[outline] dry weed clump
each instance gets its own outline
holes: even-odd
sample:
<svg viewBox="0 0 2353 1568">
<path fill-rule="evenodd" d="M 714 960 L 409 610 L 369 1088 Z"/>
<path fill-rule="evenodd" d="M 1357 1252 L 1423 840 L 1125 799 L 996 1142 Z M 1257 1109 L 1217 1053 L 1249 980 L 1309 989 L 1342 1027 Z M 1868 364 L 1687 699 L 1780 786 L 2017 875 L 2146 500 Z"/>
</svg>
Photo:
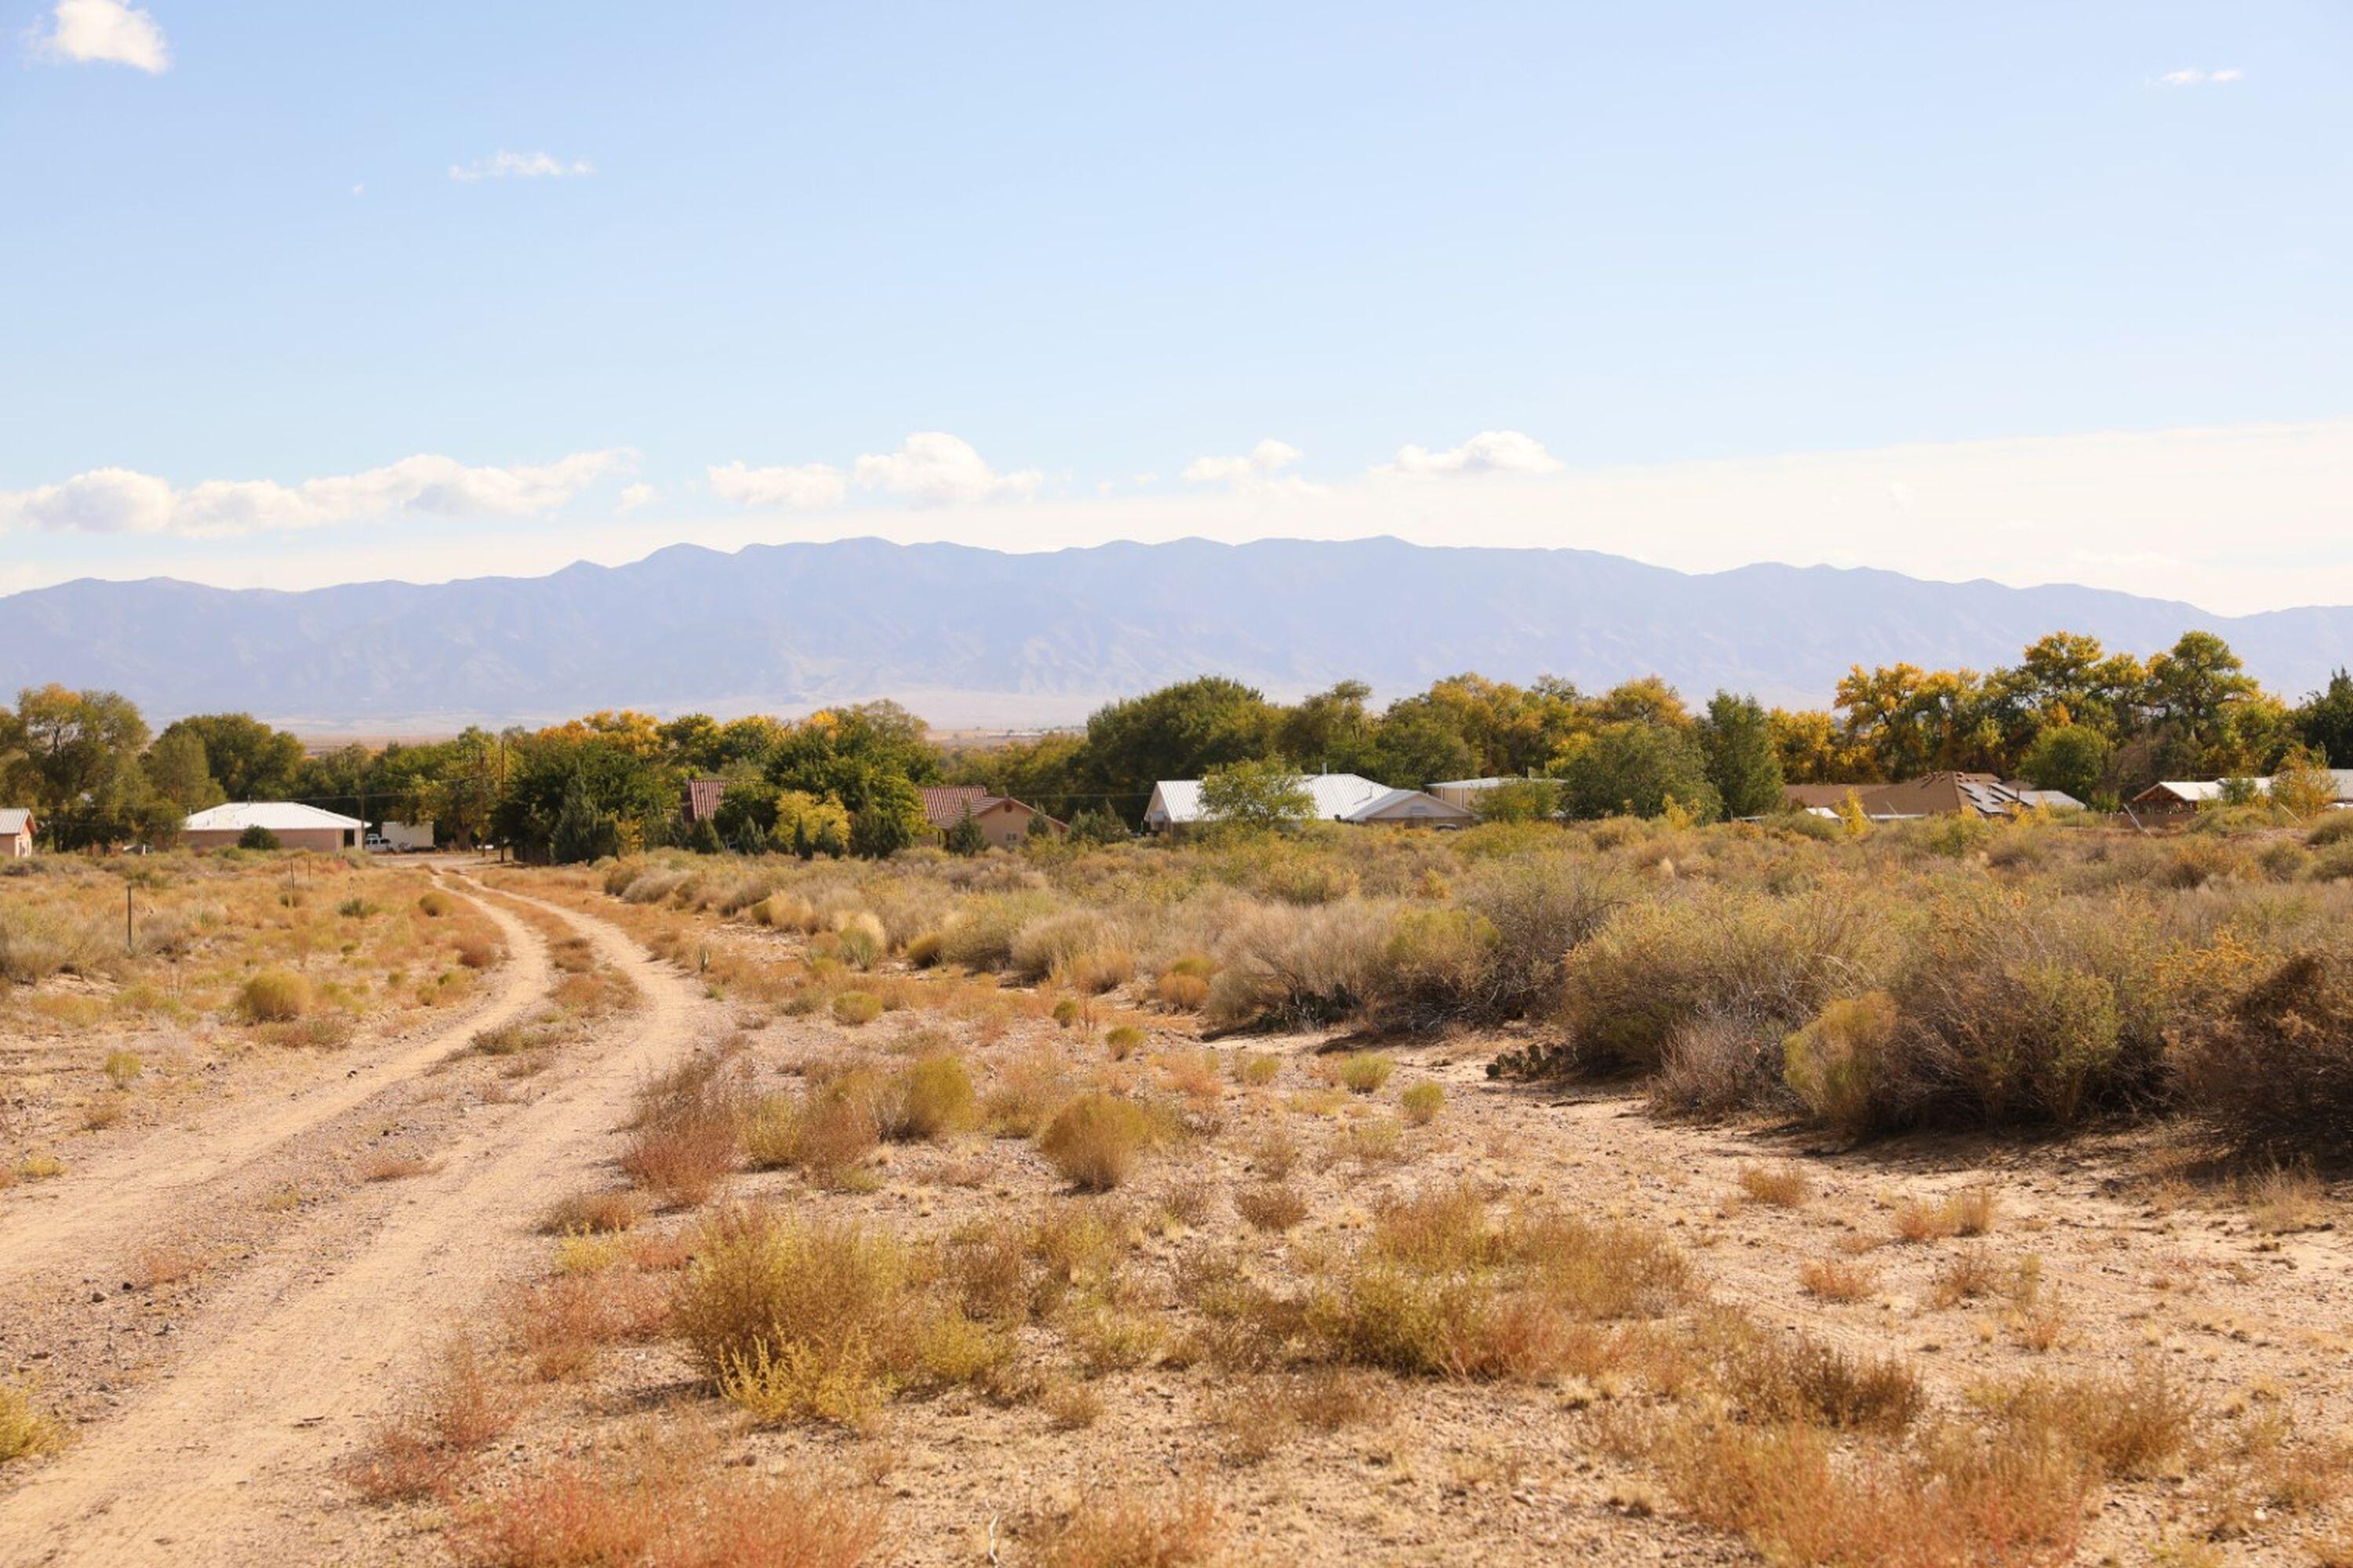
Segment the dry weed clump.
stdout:
<svg viewBox="0 0 2353 1568">
<path fill-rule="evenodd" d="M 62 1429 L 37 1405 L 30 1392 L 20 1385 L 0 1383 L 0 1465 L 56 1451 L 63 1442 Z"/>
<path fill-rule="evenodd" d="M 1124 1489 L 1086 1495 L 1036 1529 L 1038 1568 L 1187 1568 L 1212 1562 L 1224 1532 L 1219 1510 L 1204 1493 L 1188 1489 L 1166 1501 Z"/>
<path fill-rule="evenodd" d="M 307 976 L 281 969 L 264 969 L 248 977 L 238 990 L 237 1012 L 247 1022 L 257 1023 L 288 1022 L 300 1019 L 315 1006 L 315 989 Z"/>
<path fill-rule="evenodd" d="M 1205 1410 L 1208 1420 L 1221 1434 L 1225 1454 L 1238 1463 L 1258 1463 L 1287 1448 L 1301 1432 L 1330 1433 L 1387 1418 L 1392 1405 L 1390 1392 L 1375 1375 L 1345 1368 L 1317 1368 L 1297 1374 L 1261 1374 L 1232 1380 L 1210 1398 Z"/>
<path fill-rule="evenodd" d="M 2094 1477 L 2092 1467 L 2057 1445 L 1993 1444 L 1970 1428 L 1936 1427 L 1901 1448 L 1875 1444 L 1841 1457 L 1829 1431 L 1800 1424 L 1746 1424 L 1721 1414 L 1687 1414 L 1663 1422 L 1646 1450 L 1672 1494 L 1698 1521 L 1747 1537 L 1772 1562 L 1873 1564 L 1899 1568 L 1973 1568 L 1985 1563 L 2057 1564 L 2072 1561 Z"/>
<path fill-rule="evenodd" d="M 510 1335 L 530 1362 L 534 1375 L 544 1382 L 580 1378 L 594 1371 L 603 1351 L 611 1345 L 655 1339 L 667 1329 L 670 1304 L 659 1282 L 635 1271 L 562 1272 L 512 1287 L 505 1297 L 503 1315 Z"/>
<path fill-rule="evenodd" d="M 1072 1100 L 1059 1112 L 1038 1137 L 1038 1149 L 1063 1177 L 1084 1192 L 1107 1192 L 1117 1188 L 1131 1175 L 1145 1150 L 1155 1140 L 1152 1118 L 1132 1100 L 1095 1092 Z"/>
<path fill-rule="evenodd" d="M 1793 1208 L 1804 1205 L 1812 1196 L 1811 1181 L 1804 1171 L 1791 1166 L 1768 1167 L 1750 1165 L 1742 1168 L 1736 1174 L 1736 1180 L 1742 1194 L 1747 1201 L 1767 1206 Z"/>
<path fill-rule="evenodd" d="M 723 1215 L 706 1226 L 675 1296 L 676 1328 L 698 1364 L 725 1397 L 764 1420 L 817 1419 L 853 1426 L 861 1425 L 902 1385 L 976 1382 L 1007 1361 L 1010 1348 L 993 1331 L 918 1290 L 915 1256 L 892 1234 L 855 1224 L 807 1220 L 758 1209 Z"/>
<path fill-rule="evenodd" d="M 2353 1125 L 2353 954 L 2334 945 L 2292 953 L 2254 983 L 2226 996 L 2187 1030 L 2173 1064 L 2186 1112 L 2218 1142 L 2240 1157 L 2274 1161 L 2306 1160 L 2343 1161 L 2348 1156 L 2343 1129 Z"/>
<path fill-rule="evenodd" d="M 1590 1323 L 1654 1316 L 1690 1298 L 1694 1287 L 1689 1264 L 1671 1245 L 1649 1232 L 1616 1224 L 1596 1224 L 1554 1209 L 1524 1205 L 1497 1222 L 1475 1192 L 1451 1188 L 1396 1203 L 1380 1215 L 1366 1243 L 1312 1291 L 1305 1304 L 1305 1330 L 1328 1360 L 1410 1373 L 1461 1378 L 1540 1377 L 1572 1365 L 1593 1350 Z"/>
<path fill-rule="evenodd" d="M 1820 1259 L 1807 1261 L 1800 1268 L 1800 1285 L 1809 1295 L 1823 1300 L 1849 1303 L 1870 1298 L 1879 1287 L 1876 1271 L 1843 1259 Z"/>
<path fill-rule="evenodd" d="M 1312 1208 L 1304 1196 L 1293 1187 L 1277 1180 L 1240 1188 L 1231 1199 L 1238 1213 L 1253 1228 L 1264 1232 L 1285 1232 L 1296 1226 L 1307 1217 Z"/>
<path fill-rule="evenodd" d="M 642 1200 L 634 1192 L 604 1190 L 575 1193 L 554 1204 L 542 1217 L 539 1227 L 543 1233 L 558 1235 L 617 1233 L 631 1230 L 644 1219 L 646 1210 Z"/>
<path fill-rule="evenodd" d="M 1907 1197 L 1897 1205 L 1894 1220 L 1894 1234 L 1900 1240 L 1914 1244 L 1958 1236 L 1972 1237 L 1989 1234 L 1996 1223 L 1998 1201 L 1992 1186 L 1980 1183 L 1960 1190 L 1933 1202 Z"/>
<path fill-rule="evenodd" d="M 697 1057 L 641 1090 L 638 1110 L 620 1166 L 666 1207 L 693 1207 L 707 1201 L 737 1162 L 743 1118 L 742 1095 L 715 1056 Z"/>
<path fill-rule="evenodd" d="M 1400 1112 L 1407 1125 L 1412 1127 L 1424 1127 L 1434 1121 L 1444 1107 L 1446 1097 L 1443 1086 L 1435 1082 L 1424 1081 L 1409 1086 L 1399 1097 Z"/>
<path fill-rule="evenodd" d="M 376 1425 L 362 1448 L 341 1467 L 344 1478 L 365 1502 L 383 1503 L 448 1496 L 474 1456 L 511 1428 L 514 1414 L 511 1396 L 492 1380 L 470 1340 L 460 1336 L 441 1346 L 432 1381 L 396 1415 Z"/>
<path fill-rule="evenodd" d="M 565 1463 L 533 1473 L 496 1493 L 464 1531 L 470 1558 L 489 1568 L 583 1568 L 627 1564 L 633 1568 L 855 1568 L 876 1561 L 887 1540 L 881 1513 L 843 1487 L 798 1478 L 719 1477 L 681 1457 L 659 1453 L 617 1463 Z"/>
</svg>

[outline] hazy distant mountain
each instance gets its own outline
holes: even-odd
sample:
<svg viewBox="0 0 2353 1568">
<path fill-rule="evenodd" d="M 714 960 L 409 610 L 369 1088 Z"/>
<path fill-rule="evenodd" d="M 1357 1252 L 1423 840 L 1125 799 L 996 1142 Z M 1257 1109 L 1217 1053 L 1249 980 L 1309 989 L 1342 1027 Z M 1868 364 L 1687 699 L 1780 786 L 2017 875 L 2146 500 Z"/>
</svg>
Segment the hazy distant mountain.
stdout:
<svg viewBox="0 0 2353 1568">
<path fill-rule="evenodd" d="M 2221 632 L 2274 690 L 2298 697 L 2353 657 L 2353 609 L 2307 609 L 2235 618 L 2111 591 L 1926 582 L 1888 572 L 1762 565 L 1697 577 L 1585 551 L 1434 547 L 1376 541 L 1120 544 L 1043 555 L 862 540 L 751 547 L 732 555 L 681 545 L 620 568 L 578 564 L 542 578 L 485 578 L 430 586 L 370 582 L 299 592 L 218 589 L 169 580 L 83 581 L 0 598 L 0 683 L 52 682 L 121 689 L 155 716 L 237 708 L 316 731 L 425 732 L 468 721 L 539 721 L 604 707 L 792 712 L 831 702 L 892 695 L 944 726 L 1071 722 L 1101 701 L 1204 672 L 1235 675 L 1285 697 L 1356 676 L 1389 696 L 1466 669 L 1516 681 L 1551 672 L 1592 688 L 1657 671 L 1694 697 L 1727 686 L 1778 702 L 1821 703 L 1852 662 L 1986 666 L 2011 661 L 2033 636 L 2067 628 L 2145 653 L 2196 626 Z"/>
</svg>

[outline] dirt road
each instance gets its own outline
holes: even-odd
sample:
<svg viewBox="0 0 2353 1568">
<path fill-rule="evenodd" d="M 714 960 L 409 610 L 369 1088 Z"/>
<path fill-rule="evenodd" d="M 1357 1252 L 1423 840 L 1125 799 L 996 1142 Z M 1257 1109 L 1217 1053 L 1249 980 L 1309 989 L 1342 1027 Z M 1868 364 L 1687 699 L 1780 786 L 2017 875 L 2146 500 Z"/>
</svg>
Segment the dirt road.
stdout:
<svg viewBox="0 0 2353 1568">
<path fill-rule="evenodd" d="M 63 1178 L 16 1193 L 0 1212 L 0 1287 L 69 1260 L 83 1260 L 132 1241 L 151 1219 L 168 1223 L 179 1205 L 302 1134 L 364 1104 L 394 1084 L 414 1077 L 466 1044 L 477 1032 L 506 1022 L 539 1003 L 546 996 L 551 974 L 544 944 L 522 921 L 494 906 L 473 900 L 500 928 L 510 955 L 488 1000 L 452 1022 L 441 1023 L 342 1075 L 322 1081 L 286 1098 L 262 1100 L 201 1116 L 186 1125 L 160 1129 L 112 1157 L 79 1163 Z"/>
<path fill-rule="evenodd" d="M 537 1100 L 461 1133 L 433 1173 L 413 1181 L 378 1230 L 319 1278 L 283 1267 L 256 1267 L 209 1303 L 177 1370 L 151 1385 L 124 1411 L 0 1502 L 0 1561 L 9 1564 L 307 1563 L 336 1555 L 333 1511 L 316 1506 L 334 1460 L 414 1382 L 439 1334 L 474 1311 L 501 1279 L 532 1255 L 525 1244 L 536 1217 L 553 1198 L 599 1180 L 632 1090 L 649 1075 L 693 1047 L 702 1003 L 681 976 L 645 958 L 621 932 L 601 922 L 542 905 L 588 937 L 603 959 L 636 981 L 644 1004 L 573 1052 L 571 1074 Z M 536 933 L 501 914 L 522 973 L 541 973 L 546 953 Z M 132 1206 L 173 1204 L 181 1186 L 156 1178 Z"/>
</svg>

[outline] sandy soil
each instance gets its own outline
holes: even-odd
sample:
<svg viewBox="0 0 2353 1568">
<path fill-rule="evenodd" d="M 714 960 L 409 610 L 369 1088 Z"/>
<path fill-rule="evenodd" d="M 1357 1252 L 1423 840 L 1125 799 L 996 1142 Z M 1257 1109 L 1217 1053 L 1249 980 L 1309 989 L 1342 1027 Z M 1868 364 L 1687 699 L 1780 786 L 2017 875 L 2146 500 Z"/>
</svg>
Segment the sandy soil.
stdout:
<svg viewBox="0 0 2353 1568">
<path fill-rule="evenodd" d="M 702 1011 L 685 980 L 651 964 L 609 927 L 579 922 L 602 958 L 637 980 L 644 1004 L 555 1068 L 531 1098 L 460 1107 L 431 1145 L 431 1169 L 411 1179 L 316 1206 L 209 1293 L 190 1322 L 164 1321 L 170 1349 L 153 1354 L 115 1414 L 92 1424 L 61 1458 L 40 1466 L 0 1502 L 0 1558 L 10 1563 L 318 1562 L 333 1558 L 343 1510 L 322 1506 L 332 1457 L 406 1384 L 437 1334 L 532 1254 L 524 1240 L 549 1194 L 577 1183 L 608 1154 L 612 1129 L 637 1083 L 693 1044 Z M 510 913 L 490 906 L 517 956 L 493 1000 L 459 1027 L 403 1046 L 288 1104 L 243 1109 L 124 1154 L 117 1170 L 77 1172 L 27 1213 L 9 1213 L 5 1245 L 12 1325 L 62 1301 L 130 1237 L 168 1231 L 211 1208 L 249 1202 L 256 1168 L 327 1158 L 305 1136 L 336 1127 L 353 1137 L 475 1032 L 521 1012 L 544 991 L 548 971 L 543 938 Z M 3 1342 L 12 1361 L 29 1358 L 12 1329 Z"/>
</svg>

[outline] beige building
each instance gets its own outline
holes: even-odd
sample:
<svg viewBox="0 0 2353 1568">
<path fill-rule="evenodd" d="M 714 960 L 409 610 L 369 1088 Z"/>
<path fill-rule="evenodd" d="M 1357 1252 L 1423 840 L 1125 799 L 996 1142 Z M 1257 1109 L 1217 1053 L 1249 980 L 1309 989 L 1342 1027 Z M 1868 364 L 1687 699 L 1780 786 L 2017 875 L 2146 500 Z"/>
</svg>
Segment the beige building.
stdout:
<svg viewBox="0 0 2353 1568">
<path fill-rule="evenodd" d="M 0 809 L 0 858 L 28 858 L 32 853 L 37 823 L 29 808 Z"/>
<path fill-rule="evenodd" d="M 259 827 L 272 835 L 280 848 L 328 853 L 361 847 L 365 825 L 358 820 L 294 802 L 249 802 L 221 805 L 189 816 L 182 826 L 184 845 L 197 850 L 234 848 L 248 832 Z"/>
<path fill-rule="evenodd" d="M 924 812 L 933 832 L 941 839 L 966 815 L 971 816 L 988 845 L 1008 849 L 1019 847 L 1028 839 L 1033 821 L 1043 818 L 1049 831 L 1058 834 L 1065 831 L 1065 825 L 1023 802 L 1006 797 L 994 795 L 977 786 L 927 787 L 921 790 Z"/>
</svg>

